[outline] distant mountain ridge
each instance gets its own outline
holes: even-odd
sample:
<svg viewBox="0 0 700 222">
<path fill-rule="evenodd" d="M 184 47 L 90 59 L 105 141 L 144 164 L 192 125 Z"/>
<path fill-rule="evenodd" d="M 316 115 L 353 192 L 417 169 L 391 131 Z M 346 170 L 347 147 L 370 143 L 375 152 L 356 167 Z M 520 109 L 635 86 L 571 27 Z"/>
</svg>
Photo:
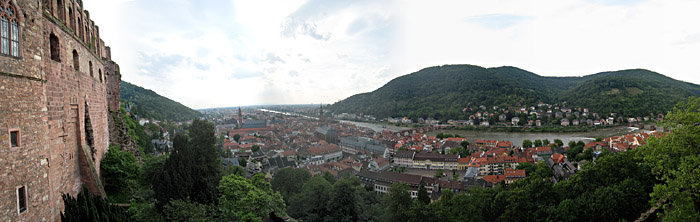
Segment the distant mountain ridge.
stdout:
<svg viewBox="0 0 700 222">
<path fill-rule="evenodd" d="M 122 80 L 120 88 L 120 99 L 131 103 L 135 106 L 131 107 L 132 112 L 137 114 L 142 118 L 153 118 L 158 120 L 179 121 L 185 121 L 192 120 L 201 116 L 201 113 L 168 98 L 162 96 L 156 93 L 151 90 L 140 87 Z"/>
<path fill-rule="evenodd" d="M 511 106 L 517 103 L 526 104 L 567 102 L 568 107 L 588 107 L 592 112 L 605 113 L 615 112 L 627 116 L 647 116 L 651 114 L 666 113 L 678 102 L 686 99 L 690 96 L 700 96 L 700 85 L 679 81 L 649 70 L 635 69 L 599 73 L 580 77 L 549 77 L 541 76 L 525 70 L 510 66 L 487 68 L 471 65 L 445 65 L 426 68 L 413 73 L 395 78 L 380 88 L 372 92 L 357 94 L 331 105 L 328 109 L 336 113 L 359 113 L 373 115 L 379 118 L 394 116 L 408 116 L 409 118 L 432 117 L 439 119 L 466 119 L 463 108 L 486 106 Z"/>
</svg>

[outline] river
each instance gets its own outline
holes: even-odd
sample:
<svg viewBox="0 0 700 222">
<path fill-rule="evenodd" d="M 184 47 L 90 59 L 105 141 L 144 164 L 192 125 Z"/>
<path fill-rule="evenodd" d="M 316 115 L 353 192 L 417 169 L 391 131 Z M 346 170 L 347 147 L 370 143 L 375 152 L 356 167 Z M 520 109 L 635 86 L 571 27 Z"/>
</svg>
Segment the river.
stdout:
<svg viewBox="0 0 700 222">
<path fill-rule="evenodd" d="M 359 122 L 343 120 L 339 120 L 339 122 L 344 123 L 350 123 L 357 126 L 361 127 L 365 127 L 373 130 L 376 132 L 381 132 L 384 130 L 389 130 L 393 132 L 396 132 L 408 129 L 412 129 L 408 127 L 402 127 L 387 123 L 377 123 Z"/>
<path fill-rule="evenodd" d="M 637 128 L 620 126 L 620 127 L 607 128 L 586 132 L 571 132 L 549 133 L 515 132 L 498 132 L 478 131 L 456 130 L 439 130 L 427 133 L 429 136 L 435 136 L 439 133 L 456 134 L 467 138 L 472 143 L 474 143 L 476 139 L 495 140 L 506 140 L 511 142 L 516 146 L 521 146 L 523 141 L 527 139 L 533 141 L 537 139 L 547 139 L 552 142 L 556 139 L 561 139 L 566 145 L 570 141 L 582 141 L 587 142 L 594 141 L 596 137 L 606 138 L 619 135 L 640 132 L 650 132 L 647 130 L 641 130 Z M 347 121 L 340 121 L 350 123 L 362 127 L 366 127 L 378 132 L 387 129 L 393 132 L 404 130 L 410 128 L 404 127 L 400 127 L 386 123 L 374 123 Z"/>
<path fill-rule="evenodd" d="M 428 135 L 434 136 L 440 133 L 457 134 L 467 138 L 472 144 L 476 139 L 499 140 L 506 140 L 512 142 L 514 146 L 522 146 L 522 141 L 528 139 L 532 141 L 539 139 L 543 140 L 547 139 L 552 142 L 556 139 L 561 139 L 566 145 L 570 141 L 580 141 L 589 142 L 593 141 L 598 137 L 605 138 L 637 132 L 649 132 L 647 131 L 632 127 L 622 127 L 606 128 L 588 132 L 571 132 L 549 133 L 516 132 L 498 132 L 476 131 L 444 130 L 440 130 L 428 133 Z"/>
</svg>

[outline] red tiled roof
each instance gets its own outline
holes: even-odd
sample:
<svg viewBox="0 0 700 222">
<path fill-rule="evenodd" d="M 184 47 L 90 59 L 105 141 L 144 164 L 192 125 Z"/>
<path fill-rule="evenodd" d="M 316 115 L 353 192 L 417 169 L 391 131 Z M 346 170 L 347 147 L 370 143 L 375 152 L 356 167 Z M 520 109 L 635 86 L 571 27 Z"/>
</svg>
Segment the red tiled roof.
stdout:
<svg viewBox="0 0 700 222">
<path fill-rule="evenodd" d="M 512 147 L 512 142 L 508 141 L 502 141 L 498 142 L 496 146 L 502 148 L 508 148 Z"/>
<path fill-rule="evenodd" d="M 549 147 L 537 147 L 536 149 L 538 153 L 541 152 L 551 152 L 551 148 Z"/>
<path fill-rule="evenodd" d="M 525 170 L 521 170 L 506 168 L 504 173 L 505 177 L 509 178 L 510 177 L 516 177 L 525 178 L 526 176 L 526 172 Z"/>
<path fill-rule="evenodd" d="M 464 138 L 455 137 L 453 138 L 447 138 L 447 141 L 451 141 L 458 142 L 466 141 L 468 139 Z"/>
<path fill-rule="evenodd" d="M 483 179 L 488 182 L 494 184 L 502 182 L 504 179 L 505 181 L 505 176 L 503 175 L 485 175 Z"/>
<path fill-rule="evenodd" d="M 314 155 L 323 155 L 334 152 L 340 151 L 342 149 L 337 145 L 333 144 L 329 144 L 325 143 L 327 144 L 322 144 L 321 146 L 317 146 L 308 148 L 307 151 L 313 154 Z"/>
<path fill-rule="evenodd" d="M 551 157 L 556 163 L 560 163 L 564 162 L 564 155 L 557 153 L 555 155 L 554 153 Z"/>
</svg>

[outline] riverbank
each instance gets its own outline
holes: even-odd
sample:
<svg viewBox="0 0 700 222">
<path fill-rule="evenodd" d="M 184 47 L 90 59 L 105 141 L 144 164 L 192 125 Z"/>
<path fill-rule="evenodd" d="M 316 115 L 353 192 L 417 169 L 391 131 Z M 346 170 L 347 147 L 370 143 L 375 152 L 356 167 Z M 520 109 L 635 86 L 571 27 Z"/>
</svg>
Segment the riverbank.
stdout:
<svg viewBox="0 0 700 222">
<path fill-rule="evenodd" d="M 538 133 L 536 132 L 545 133 L 573 132 L 590 132 L 603 129 L 609 128 L 622 127 L 615 124 L 615 126 L 596 126 L 592 127 L 586 126 L 566 126 L 568 127 L 560 126 L 553 126 L 531 127 L 509 127 L 503 126 L 481 127 L 468 126 L 464 127 L 455 127 L 451 126 L 444 128 L 447 129 L 453 130 L 474 131 L 502 132 L 529 132 Z"/>
<path fill-rule="evenodd" d="M 516 146 L 522 146 L 523 140 L 529 140 L 533 141 L 537 139 L 547 139 L 550 141 L 554 141 L 554 139 L 561 139 L 566 144 L 570 141 L 578 141 L 589 142 L 594 141 L 596 137 L 605 138 L 631 133 L 644 132 L 649 132 L 647 131 L 632 127 L 627 127 L 617 126 L 619 127 L 602 128 L 585 132 L 508 132 L 465 130 L 443 129 L 427 133 L 430 136 L 436 136 L 440 133 L 453 135 L 457 134 L 463 137 L 466 137 L 470 143 L 474 143 L 476 139 L 507 141 L 511 142 Z"/>
</svg>

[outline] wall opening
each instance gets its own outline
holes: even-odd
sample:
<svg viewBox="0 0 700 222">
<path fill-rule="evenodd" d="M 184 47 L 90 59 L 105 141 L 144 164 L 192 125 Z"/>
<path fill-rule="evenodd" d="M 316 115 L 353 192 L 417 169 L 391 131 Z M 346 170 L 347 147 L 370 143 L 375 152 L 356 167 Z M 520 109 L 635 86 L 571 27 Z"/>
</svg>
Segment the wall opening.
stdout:
<svg viewBox="0 0 700 222">
<path fill-rule="evenodd" d="M 65 8 L 63 0 L 57 0 L 57 10 L 58 18 L 63 21 L 65 22 L 66 18 L 65 17 Z"/>
<path fill-rule="evenodd" d="M 17 197 L 18 209 L 18 213 L 22 213 L 26 211 L 27 209 L 27 203 L 26 186 L 22 186 L 17 189 Z"/>
<path fill-rule="evenodd" d="M 95 155 L 96 151 L 94 146 L 94 142 L 93 127 L 92 127 L 90 118 L 89 113 L 89 108 L 87 102 L 85 104 L 84 122 L 85 132 L 85 136 L 87 144 L 91 151 L 93 162 L 95 159 Z"/>
<path fill-rule="evenodd" d="M 60 55 L 60 46 L 59 39 L 53 33 L 51 34 L 50 35 L 50 47 L 51 59 L 58 62 L 61 62 Z"/>
<path fill-rule="evenodd" d="M 22 144 L 20 144 L 21 141 L 20 134 L 19 130 L 11 130 L 10 133 L 10 146 L 13 147 L 18 147 Z"/>
<path fill-rule="evenodd" d="M 76 50 L 73 50 L 72 52 L 73 58 L 73 62 L 74 68 L 77 72 L 79 69 L 79 56 Z"/>
<path fill-rule="evenodd" d="M 75 34 L 78 35 L 79 38 L 83 40 L 85 39 L 83 33 L 84 33 L 83 28 L 83 24 L 80 17 L 78 16 L 77 18 L 78 28 L 79 29 L 75 30 Z M 79 16 L 79 13 L 78 14 Z"/>
<path fill-rule="evenodd" d="M 90 76 L 94 78 L 93 70 L 93 66 L 91 61 L 89 61 L 89 70 Z"/>
<path fill-rule="evenodd" d="M 103 82 L 103 78 L 101 70 L 102 69 L 98 69 L 99 78 L 100 82 Z"/>
<path fill-rule="evenodd" d="M 69 14 L 68 12 L 69 20 L 69 28 L 71 28 L 71 30 L 75 30 L 75 25 L 73 13 L 72 9 L 69 6 L 68 10 Z"/>
</svg>

